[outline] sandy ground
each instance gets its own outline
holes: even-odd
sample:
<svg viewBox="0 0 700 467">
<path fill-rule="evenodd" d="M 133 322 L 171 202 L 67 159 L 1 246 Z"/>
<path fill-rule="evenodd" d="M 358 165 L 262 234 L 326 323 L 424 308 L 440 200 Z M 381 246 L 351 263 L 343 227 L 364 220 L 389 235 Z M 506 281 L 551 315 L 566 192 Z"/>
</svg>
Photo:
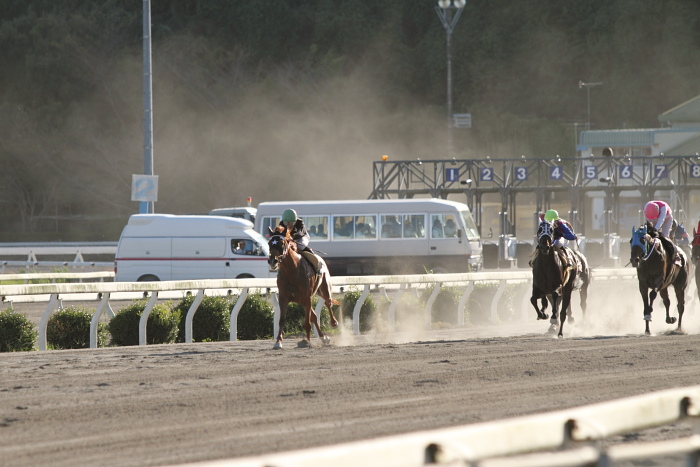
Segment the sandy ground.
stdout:
<svg viewBox="0 0 700 467">
<path fill-rule="evenodd" d="M 651 336 L 644 336 L 637 287 L 616 285 L 605 289 L 599 285 L 591 294 L 587 318 L 567 327 L 564 340 L 547 335 L 548 322 L 531 320 L 427 332 L 373 333 L 355 337 L 347 328 L 328 347 L 297 348 L 295 337 L 287 340 L 284 350 L 272 351 L 272 341 L 207 343 L 0 354 L 0 464 L 7 467 L 37 465 L 67 466 L 86 465 L 123 466 L 167 465 L 285 451 L 544 412 L 646 393 L 656 390 L 700 384 L 700 314 L 692 302 L 684 321 L 686 333 L 669 332 L 675 328 L 662 322 L 663 312 L 656 306 Z M 616 438 L 608 442 L 636 442 L 690 434 L 690 427 L 685 422 Z M 684 464 L 680 458 L 651 459 L 618 465 L 672 466 Z M 40 316 L 44 306 L 39 304 L 33 315 Z M 576 297 L 574 316 L 581 318 Z"/>
</svg>

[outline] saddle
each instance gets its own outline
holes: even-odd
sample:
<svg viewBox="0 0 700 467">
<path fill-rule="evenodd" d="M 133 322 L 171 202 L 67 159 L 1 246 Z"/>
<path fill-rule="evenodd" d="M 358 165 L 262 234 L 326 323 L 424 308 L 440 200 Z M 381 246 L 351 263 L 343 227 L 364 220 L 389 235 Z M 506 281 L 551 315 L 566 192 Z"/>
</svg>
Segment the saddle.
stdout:
<svg viewBox="0 0 700 467">
<path fill-rule="evenodd" d="M 313 268 L 317 275 L 321 275 L 323 272 L 323 265 L 325 264 L 321 259 L 321 258 L 311 251 L 307 250 L 299 252 L 303 258 L 307 260 Z"/>
<path fill-rule="evenodd" d="M 678 251 L 678 247 L 669 239 L 663 235 L 659 235 L 658 237 L 661 241 L 663 247 L 667 254 L 673 258 L 673 263 L 681 267 L 683 266 L 682 262 L 681 257 Z"/>
</svg>

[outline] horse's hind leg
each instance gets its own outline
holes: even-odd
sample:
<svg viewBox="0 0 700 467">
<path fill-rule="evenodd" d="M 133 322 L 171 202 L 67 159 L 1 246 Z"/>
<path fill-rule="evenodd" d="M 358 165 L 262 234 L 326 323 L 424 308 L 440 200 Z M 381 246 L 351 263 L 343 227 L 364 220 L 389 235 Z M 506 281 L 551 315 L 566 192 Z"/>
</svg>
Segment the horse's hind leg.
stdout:
<svg viewBox="0 0 700 467">
<path fill-rule="evenodd" d="M 546 297 L 544 293 L 538 289 L 533 286 L 532 296 L 530 300 L 537 313 L 537 320 L 543 320 L 548 318 L 548 316 L 545 312 L 546 306 Z M 542 299 L 543 305 L 541 310 L 537 303 L 539 299 Z"/>
<path fill-rule="evenodd" d="M 559 326 L 558 337 L 563 337 L 563 330 L 564 324 L 566 320 L 567 314 L 567 310 L 570 309 L 571 294 L 571 290 L 567 290 L 569 291 L 564 291 L 563 296 L 559 318 L 560 318 Z"/>
<path fill-rule="evenodd" d="M 328 276 L 327 274 L 323 274 L 323 281 L 319 289 L 318 293 L 324 301 L 325 305 L 329 312 L 330 320 L 330 326 L 335 329 L 338 325 L 338 321 L 335 316 L 333 312 L 333 305 L 337 305 L 340 303 L 338 301 L 332 299 L 332 292 Z"/>
</svg>

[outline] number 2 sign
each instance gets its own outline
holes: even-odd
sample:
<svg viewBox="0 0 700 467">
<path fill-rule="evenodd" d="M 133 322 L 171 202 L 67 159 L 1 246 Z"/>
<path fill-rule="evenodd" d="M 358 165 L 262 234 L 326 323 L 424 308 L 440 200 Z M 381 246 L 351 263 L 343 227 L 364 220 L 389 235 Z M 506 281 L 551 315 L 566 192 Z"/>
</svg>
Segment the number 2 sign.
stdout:
<svg viewBox="0 0 700 467">
<path fill-rule="evenodd" d="M 151 202 L 157 202 L 158 180 L 158 175 L 150 175 L 132 174 L 132 194 L 131 199 L 132 201 Z"/>
</svg>

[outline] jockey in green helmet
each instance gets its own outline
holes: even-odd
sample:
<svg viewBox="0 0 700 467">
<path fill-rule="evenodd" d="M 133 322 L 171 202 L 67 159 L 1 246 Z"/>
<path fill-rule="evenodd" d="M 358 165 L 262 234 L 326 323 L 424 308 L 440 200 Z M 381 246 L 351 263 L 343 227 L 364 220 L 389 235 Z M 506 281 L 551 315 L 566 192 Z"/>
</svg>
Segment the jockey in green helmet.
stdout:
<svg viewBox="0 0 700 467">
<path fill-rule="evenodd" d="M 292 238 L 297 244 L 298 248 L 298 251 L 312 251 L 308 246 L 310 240 L 310 236 L 307 231 L 304 223 L 302 219 L 298 218 L 296 211 L 292 209 L 288 209 L 283 212 L 281 221 L 279 225 L 284 227 L 289 230 Z"/>
</svg>

